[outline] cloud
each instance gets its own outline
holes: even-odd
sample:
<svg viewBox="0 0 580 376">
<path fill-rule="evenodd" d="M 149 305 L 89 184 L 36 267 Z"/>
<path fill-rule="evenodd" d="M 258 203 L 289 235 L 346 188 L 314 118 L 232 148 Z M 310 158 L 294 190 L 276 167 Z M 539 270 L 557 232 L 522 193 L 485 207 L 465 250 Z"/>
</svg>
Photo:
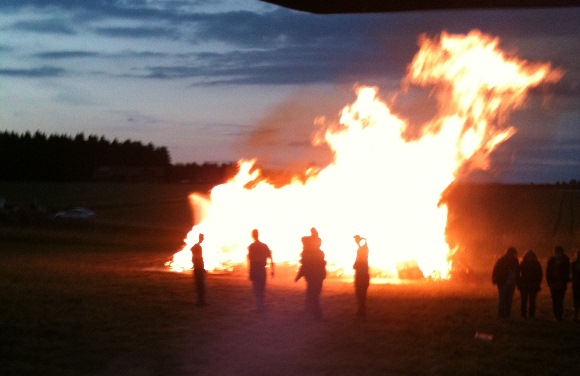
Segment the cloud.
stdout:
<svg viewBox="0 0 580 376">
<path fill-rule="evenodd" d="M 422 12 L 346 15 L 317 15 L 292 11 L 277 6 L 266 6 L 262 12 L 245 10 L 208 12 L 198 10 L 221 2 L 162 1 L 76 0 L 10 0 L 1 4 L 0 9 L 34 9 L 41 14 L 53 14 L 56 8 L 71 21 L 64 22 L 53 17 L 45 20 L 15 22 L 11 27 L 32 32 L 48 32 L 66 35 L 94 33 L 103 38 L 111 39 L 110 47 L 114 47 L 113 39 L 138 39 L 143 41 L 141 55 L 134 54 L 135 62 L 126 68 L 124 73 L 115 72 L 115 76 L 161 79 L 193 78 L 197 84 L 261 85 L 354 82 L 370 77 L 402 77 L 417 48 L 417 36 L 422 33 L 433 36 L 444 30 L 455 33 L 464 33 L 474 28 L 505 38 L 508 50 L 514 48 L 522 38 L 526 39 L 525 50 L 533 58 L 542 56 L 542 50 L 551 51 L 542 44 L 547 37 L 556 36 L 565 40 L 577 40 L 580 31 L 576 21 L 580 13 L 578 9 Z M 37 53 L 36 58 L 56 59 L 97 57 L 115 59 L 120 55 L 109 52 L 106 56 L 88 49 L 77 53 L 62 51 Z M 166 41 L 181 43 L 182 51 L 190 51 L 188 55 L 165 52 L 164 60 L 152 65 L 138 60 L 161 52 L 155 42 Z M 572 45 L 569 57 L 564 57 L 573 68 L 580 57 L 580 48 Z M 572 83 L 564 82 L 557 89 L 577 95 Z M 139 24 L 136 26 L 118 26 L 119 22 Z M 533 40 L 535 36 L 541 36 L 542 40 Z M 212 49 L 209 44 L 221 47 Z"/>
<path fill-rule="evenodd" d="M 58 60 L 62 59 L 81 58 L 91 58 L 100 56 L 100 54 L 96 52 L 90 51 L 84 51 L 79 50 L 75 51 L 58 51 L 42 52 L 32 55 L 33 57 L 41 59 L 51 59 Z"/>
<path fill-rule="evenodd" d="M 174 28 L 158 27 L 101 27 L 95 29 L 96 34 L 117 38 L 119 37 L 124 38 L 162 38 L 174 40 L 179 39 L 179 34 Z"/>
<path fill-rule="evenodd" d="M 554 158 L 550 159 L 538 158 L 530 158 L 526 159 L 519 159 L 520 164 L 525 165 L 536 167 L 540 166 L 545 167 L 557 167 L 555 168 L 564 167 L 576 167 L 580 169 L 580 159 L 572 159 Z"/>
<path fill-rule="evenodd" d="M 271 42 L 300 43 L 317 42 L 322 36 L 332 40 L 349 39 L 372 35 L 378 38 L 399 35 L 405 32 L 415 38 L 418 33 L 438 33 L 442 27 L 451 32 L 465 32 L 472 28 L 479 28 L 486 32 L 496 32 L 509 37 L 521 37 L 578 34 L 577 18 L 579 10 L 562 8 L 555 9 L 483 10 L 412 12 L 346 15 L 315 15 L 263 4 L 264 11 L 239 11 L 209 12 L 205 10 L 211 6 L 216 8 L 220 1 L 164 1 L 76 0 L 6 0 L 0 3 L 0 9 L 7 11 L 25 10 L 32 9 L 53 14 L 55 10 L 74 15 L 78 21 L 121 19 L 195 28 L 195 34 L 200 38 L 221 41 L 239 46 L 264 45 Z"/>
<path fill-rule="evenodd" d="M 463 34 L 474 28 L 508 39 L 507 48 L 514 50 L 520 38 L 526 38 L 528 58 L 541 59 L 543 50 L 550 50 L 546 42 L 551 35 L 568 35 L 577 38 L 580 33 L 574 19 L 580 13 L 561 10 L 549 12 L 550 16 L 543 20 L 539 11 L 500 12 L 496 11 L 476 12 L 440 12 L 421 14 L 399 14 L 319 16 L 283 10 L 278 10 L 264 14 L 245 12 L 229 12 L 216 14 L 196 15 L 188 25 L 186 15 L 182 21 L 182 35 L 187 38 L 189 26 L 192 44 L 212 41 L 224 44 L 234 50 L 217 53 L 198 54 L 195 66 L 170 65 L 153 67 L 147 77 L 162 78 L 180 78 L 207 75 L 206 83 L 249 84 L 294 84 L 332 82 L 347 80 L 356 81 L 369 76 L 403 76 L 406 68 L 417 49 L 417 38 L 420 34 L 437 35 L 443 30 Z M 572 61 L 563 65 L 575 67 L 574 58 L 580 56 L 577 45 L 572 45 L 568 51 L 569 56 L 562 59 Z M 565 81 L 558 89 L 568 91 L 574 85 Z M 562 27 L 555 27 L 551 20 L 558 18 L 563 23 Z M 528 41 L 536 35 L 541 35 L 543 39 Z M 578 71 L 564 79 L 573 80 Z"/>
<path fill-rule="evenodd" d="M 1 8 L 14 9 L 37 8 L 53 8 L 68 9 L 83 8 L 87 7 L 87 2 L 83 0 L 4 0 L 0 6 Z M 120 3 L 118 0 L 95 0 L 90 2 L 94 7 L 111 6 Z"/>
<path fill-rule="evenodd" d="M 22 31 L 45 34 L 46 33 L 54 34 L 73 35 L 77 33 L 73 28 L 69 26 L 59 19 L 47 19 L 49 20 L 19 21 L 14 23 L 7 29 Z"/>
<path fill-rule="evenodd" d="M 20 68 L 6 68 L 0 69 L 0 76 L 16 77 L 33 78 L 55 77 L 63 75 L 65 71 L 62 68 L 47 66 L 36 68 L 30 68 L 26 69 Z"/>
<path fill-rule="evenodd" d="M 498 176 L 503 176 L 511 181 L 522 180 L 524 175 L 533 173 L 538 176 L 528 176 L 529 181 L 538 180 L 540 176 L 549 176 L 548 181 L 566 180 L 566 176 L 580 178 L 580 138 L 563 140 L 539 138 L 519 137 L 517 133 L 514 137 L 494 151 L 490 157 L 492 169 L 491 171 Z"/>
<path fill-rule="evenodd" d="M 394 70 L 396 77 L 401 78 L 405 71 L 406 63 L 395 58 L 387 67 L 381 64 L 373 63 L 373 57 L 384 59 L 380 54 L 373 56 L 372 52 L 366 54 L 342 55 L 337 51 L 303 47 L 283 48 L 268 50 L 248 50 L 232 51 L 221 53 L 198 53 L 190 56 L 190 64 L 170 64 L 143 67 L 142 73 L 130 73 L 144 78 L 169 79 L 198 78 L 198 84 L 213 85 L 275 85 L 355 82 L 373 76 L 381 76 L 386 77 L 392 75 Z"/>
<path fill-rule="evenodd" d="M 283 48 L 268 50 L 255 49 L 235 51 L 220 53 L 200 53 L 189 56 L 190 64 L 145 66 L 141 73 L 134 72 L 130 74 L 146 78 L 167 79 L 200 78 L 199 84 L 230 84 L 256 85 L 330 83 L 357 81 L 372 76 L 387 76 L 391 73 L 381 64 L 373 64 L 373 57 L 384 59 L 380 53 L 374 55 L 373 51 L 366 54 L 341 54 L 338 50 L 322 49 L 311 47 L 297 47 Z M 407 63 L 395 58 L 389 66 L 389 70 L 395 70 L 399 79 L 404 72 Z"/>
<path fill-rule="evenodd" d="M 191 54 L 173 54 L 149 51 L 138 51 L 126 50 L 115 53 L 107 53 L 85 50 L 59 50 L 55 51 L 50 51 L 38 52 L 31 55 L 31 57 L 40 59 L 53 60 L 80 59 L 88 58 L 91 59 L 95 58 L 110 59 L 147 59 L 170 58 L 186 58 L 191 56 Z M 2 49 L 0 46 L 0 52 Z"/>
</svg>

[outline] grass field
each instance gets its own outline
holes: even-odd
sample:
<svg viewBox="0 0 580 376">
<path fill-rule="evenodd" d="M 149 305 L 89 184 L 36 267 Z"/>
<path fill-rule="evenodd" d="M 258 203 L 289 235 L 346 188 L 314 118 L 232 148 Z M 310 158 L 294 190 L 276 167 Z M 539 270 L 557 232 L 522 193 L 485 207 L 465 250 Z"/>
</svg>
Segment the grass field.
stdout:
<svg viewBox="0 0 580 376">
<path fill-rule="evenodd" d="M 518 318 L 515 299 L 513 319 L 508 322 L 497 321 L 495 292 L 488 280 L 466 284 L 424 282 L 405 285 L 372 285 L 369 292 L 369 314 L 366 320 L 356 319 L 351 284 L 332 279 L 326 280 L 322 300 L 326 320 L 314 323 L 304 316 L 302 307 L 304 284 L 292 282 L 292 270 L 283 270 L 270 282 L 267 297 L 269 312 L 261 316 L 254 312 L 251 290 L 243 269 L 228 275 L 209 275 L 209 306 L 195 308 L 191 275 L 158 271 L 158 256 L 153 253 L 114 251 L 108 253 L 52 250 L 48 255 L 37 252 L 4 252 L 0 269 L 1 324 L 0 345 L 0 374 L 5 375 L 396 375 L 575 375 L 579 371 L 578 344 L 580 326 L 571 322 L 569 309 L 565 322 L 556 323 L 551 318 L 549 297 L 545 289 L 540 293 L 538 319 L 525 321 Z M 492 342 L 474 338 L 477 331 L 494 335 Z"/>
<path fill-rule="evenodd" d="M 400 285 L 371 285 L 369 292 L 369 314 L 365 320 L 356 319 L 354 296 L 351 284 L 331 277 L 325 281 L 322 300 L 325 320 L 314 323 L 303 314 L 304 283 L 293 283 L 294 266 L 279 266 L 276 277 L 269 281 L 267 299 L 269 310 L 264 316 L 255 313 L 251 289 L 243 265 L 229 274 L 213 274 L 208 277 L 209 306 L 196 308 L 191 274 L 166 272 L 163 266 L 192 224 L 186 196 L 191 187 L 171 186 L 139 186 L 59 187 L 19 186 L 15 182 L 10 186 L 23 196 L 37 189 L 36 198 L 45 192 L 48 202 L 52 192 L 59 204 L 45 203 L 50 207 L 87 206 L 98 210 L 99 221 L 79 224 L 39 220 L 0 224 L 0 375 L 388 375 L 576 375 L 580 372 L 579 351 L 580 326 L 571 322 L 571 293 L 567 294 L 565 320 L 558 323 L 552 319 L 550 298 L 545 285 L 539 295 L 537 319 L 520 320 L 517 293 L 510 321 L 498 322 L 496 292 L 489 280 L 492 256 L 469 258 L 477 272 L 466 281 L 418 282 Z M 465 196 L 456 196 L 454 214 L 465 219 L 465 213 L 489 200 L 521 205 L 513 196 L 479 192 L 471 203 Z M 473 220 L 481 226 L 471 234 L 454 234 L 479 241 L 485 226 L 495 226 L 502 236 L 489 236 L 488 242 L 498 242 L 494 246 L 480 243 L 492 250 L 507 239 L 497 212 L 487 208 L 491 213 Z M 494 335 L 492 341 L 485 341 L 474 338 L 477 331 Z M 0 196 L 13 197 L 1 183 Z M 510 222 L 510 210 L 504 210 L 504 221 Z M 513 234 L 520 234 L 519 222 L 515 221 Z M 556 215 L 561 201 L 556 191 Z M 79 194 L 63 195 L 67 188 Z M 535 202 L 533 212 L 544 206 Z M 85 196 L 93 197 L 93 201 L 82 201 Z M 124 209 L 136 208 L 130 215 Z M 544 242 L 551 248 L 553 239 Z"/>
</svg>

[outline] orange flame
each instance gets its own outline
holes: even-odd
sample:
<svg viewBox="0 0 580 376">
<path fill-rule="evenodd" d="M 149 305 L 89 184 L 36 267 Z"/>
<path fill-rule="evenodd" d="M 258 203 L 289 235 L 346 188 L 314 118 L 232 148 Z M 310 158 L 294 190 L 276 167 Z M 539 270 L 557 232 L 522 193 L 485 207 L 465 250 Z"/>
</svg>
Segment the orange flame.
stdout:
<svg viewBox="0 0 580 376">
<path fill-rule="evenodd" d="M 316 227 L 323 241 L 322 247 L 331 266 L 350 274 L 355 254 L 353 235 L 358 234 L 368 239 L 370 265 L 384 275 L 397 278 L 403 268 L 418 267 L 423 275 L 438 278 L 448 278 L 452 266 L 450 261 L 453 251 L 445 241 L 447 207 L 440 203 L 442 193 L 465 168 L 486 168 L 488 156 L 496 146 L 513 135 L 516 129 L 505 125 L 510 111 L 522 105 L 528 89 L 545 81 L 555 81 L 562 75 L 548 64 L 532 65 L 515 58 L 507 59 L 498 48 L 498 40 L 472 30 L 468 35 L 453 35 L 444 33 L 437 39 L 420 38 L 420 49 L 410 66 L 405 85 L 432 86 L 438 96 L 438 115 L 423 127 L 420 137 L 410 140 L 402 137 L 409 124 L 392 113 L 385 103 L 378 98 L 378 89 L 373 87 L 359 87 L 356 101 L 343 109 L 338 124 L 328 125 L 324 135 L 312 141 L 328 144 L 334 155 L 334 162 L 319 171 L 308 171 L 306 181 L 297 179 L 282 187 L 276 187 L 262 178 L 260 170 L 254 167 L 255 161 L 239 161 L 240 172 L 231 180 L 212 189 L 210 199 L 194 194 L 191 199 L 196 211 L 203 218 L 187 235 L 183 249 L 175 254 L 169 265 L 174 271 L 191 268 L 190 248 L 197 240 L 198 233 L 205 233 L 204 254 L 208 269 L 245 262 L 251 229 L 259 228 L 262 239 L 273 251 L 275 261 L 296 261 L 301 251 L 300 237 L 307 234 L 312 226 Z"/>
</svg>

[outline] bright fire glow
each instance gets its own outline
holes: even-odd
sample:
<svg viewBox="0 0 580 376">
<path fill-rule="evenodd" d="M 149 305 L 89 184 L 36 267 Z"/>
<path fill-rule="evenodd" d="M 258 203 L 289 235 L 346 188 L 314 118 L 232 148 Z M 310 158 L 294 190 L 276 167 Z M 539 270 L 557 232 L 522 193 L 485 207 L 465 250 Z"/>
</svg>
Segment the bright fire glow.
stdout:
<svg viewBox="0 0 580 376">
<path fill-rule="evenodd" d="M 506 124 L 510 112 L 521 105 L 528 89 L 541 83 L 559 79 L 560 73 L 551 69 L 549 64 L 532 65 L 522 60 L 506 57 L 498 48 L 499 41 L 474 30 L 465 36 L 443 33 L 437 39 L 421 38 L 419 51 L 410 65 L 405 84 L 431 88 L 437 95 L 438 113 L 429 123 L 424 125 L 420 136 L 410 140 L 402 137 L 408 125 L 393 113 L 378 96 L 378 89 L 373 87 L 357 88 L 357 100 L 343 109 L 338 124 L 328 124 L 323 135 L 313 143 L 328 143 L 334 154 L 334 161 L 322 170 L 309 172 L 306 182 L 298 179 L 282 187 L 276 187 L 262 178 L 253 161 L 239 161 L 240 171 L 231 181 L 215 187 L 208 198 L 195 194 L 190 197 L 196 214 L 203 218 L 187 235 L 183 249 L 175 254 L 169 265 L 174 271 L 192 268 L 190 247 L 197 241 L 199 233 L 205 233 L 204 254 L 207 270 L 245 262 L 252 228 L 260 229 L 261 239 L 271 247 L 275 262 L 298 260 L 301 250 L 301 237 L 309 234 L 310 227 L 316 227 L 322 239 L 322 248 L 331 267 L 351 273 L 356 247 L 352 236 L 358 234 L 368 239 L 370 251 L 369 262 L 374 271 L 395 278 L 404 267 L 417 266 L 425 277 L 448 278 L 452 266 L 450 261 L 453 253 L 445 239 L 447 207 L 440 203 L 441 194 L 465 168 L 486 168 L 488 156 L 496 146 L 513 135 L 515 130 Z"/>
</svg>

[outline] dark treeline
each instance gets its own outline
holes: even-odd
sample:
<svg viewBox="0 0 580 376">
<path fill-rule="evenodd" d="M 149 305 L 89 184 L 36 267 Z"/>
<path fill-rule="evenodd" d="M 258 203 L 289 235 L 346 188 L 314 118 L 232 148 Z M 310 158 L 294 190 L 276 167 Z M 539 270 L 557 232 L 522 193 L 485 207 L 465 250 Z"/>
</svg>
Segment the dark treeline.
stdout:
<svg viewBox="0 0 580 376">
<path fill-rule="evenodd" d="M 214 185 L 225 182 L 236 174 L 238 170 L 237 163 L 204 163 L 172 164 L 169 152 L 166 147 L 157 147 L 150 143 L 145 145 L 137 141 L 127 140 L 120 142 L 116 139 L 112 141 L 106 139 L 102 136 L 78 134 L 74 136 L 52 134 L 48 136 L 41 132 L 18 134 L 14 132 L 2 131 L 0 135 L 0 181 L 36 181 L 81 182 L 96 181 L 119 182 L 197 183 Z M 263 170 L 262 177 L 277 186 L 287 184 L 296 176 L 284 172 Z M 556 186 L 577 189 L 580 185 L 580 180 L 574 179 L 568 182 L 556 182 Z"/>
<path fill-rule="evenodd" d="M 14 132 L 0 132 L 0 180 L 39 181 L 74 181 L 78 182 L 93 181 L 134 182 L 188 182 L 219 183 L 232 174 L 232 165 L 209 163 L 201 164 L 172 165 L 169 152 L 166 147 L 157 147 L 150 143 L 145 145 L 137 141 L 127 140 L 120 142 L 116 139 L 112 141 L 93 135 L 85 136 L 82 132 L 74 136 L 52 134 L 48 136 L 41 132 L 18 134 Z"/>
<path fill-rule="evenodd" d="M 165 177 L 165 181 L 173 183 L 194 183 L 215 184 L 222 183 L 233 177 L 237 173 L 238 169 L 237 163 L 226 163 L 222 164 L 214 163 L 204 163 L 202 164 L 192 163 L 180 164 L 171 165 L 168 169 Z"/>
</svg>

